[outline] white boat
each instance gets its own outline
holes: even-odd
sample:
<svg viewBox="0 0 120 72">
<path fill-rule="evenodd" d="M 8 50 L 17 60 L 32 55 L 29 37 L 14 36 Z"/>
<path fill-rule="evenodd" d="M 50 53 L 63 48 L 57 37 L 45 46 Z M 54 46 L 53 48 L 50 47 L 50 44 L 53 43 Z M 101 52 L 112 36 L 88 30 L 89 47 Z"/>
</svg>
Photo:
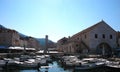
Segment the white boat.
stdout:
<svg viewBox="0 0 120 72">
<path fill-rule="evenodd" d="M 80 60 L 75 56 L 63 56 L 61 61 L 64 67 L 68 68 L 76 66 L 79 66 L 80 62 Z"/>
<path fill-rule="evenodd" d="M 98 69 L 102 67 L 102 68 L 105 67 L 105 62 L 103 61 L 99 61 L 91 59 L 85 59 L 81 61 L 81 65 L 77 66 L 75 66 L 75 70 L 91 70 Z"/>
<path fill-rule="evenodd" d="M 104 66 L 104 63 L 97 64 L 95 63 L 91 64 L 87 63 L 89 64 L 84 64 L 80 66 L 76 66 L 75 69 L 76 70 L 87 70 L 96 69 L 101 67 Z"/>
<path fill-rule="evenodd" d="M 75 64 L 69 61 L 66 61 L 65 63 L 67 67 L 73 67 L 74 65 Z"/>
<path fill-rule="evenodd" d="M 17 63 L 18 61 L 19 63 L 19 60 L 8 58 L 4 58 L 4 61 L 7 62 L 7 66 L 16 65 Z"/>
<path fill-rule="evenodd" d="M 106 64 L 107 68 L 116 70 L 120 70 L 120 62 L 118 61 L 116 62 L 112 61 L 108 61 Z"/>
<path fill-rule="evenodd" d="M 0 61 L 0 67 L 1 67 L 5 66 L 6 62 L 7 61 L 1 60 Z"/>
<path fill-rule="evenodd" d="M 47 60 L 46 58 L 42 58 L 40 61 L 40 65 L 43 66 L 48 65 Z"/>
<path fill-rule="evenodd" d="M 35 61 L 35 59 L 28 59 L 28 60 L 23 62 L 19 62 L 18 65 L 20 69 L 25 69 L 28 68 L 26 69 L 38 68 L 40 66 L 38 62 Z"/>
<path fill-rule="evenodd" d="M 52 68 L 52 66 L 42 66 L 39 68 Z"/>
</svg>

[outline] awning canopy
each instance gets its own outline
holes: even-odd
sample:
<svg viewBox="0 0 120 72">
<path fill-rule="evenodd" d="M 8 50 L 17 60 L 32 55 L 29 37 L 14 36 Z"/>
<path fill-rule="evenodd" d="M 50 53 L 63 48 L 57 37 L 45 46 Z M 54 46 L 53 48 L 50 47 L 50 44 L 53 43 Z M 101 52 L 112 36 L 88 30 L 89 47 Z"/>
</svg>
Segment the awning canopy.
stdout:
<svg viewBox="0 0 120 72">
<path fill-rule="evenodd" d="M 9 49 L 13 49 L 20 50 L 24 50 L 24 47 L 9 47 Z M 35 50 L 35 48 L 25 48 L 25 50 Z"/>
</svg>

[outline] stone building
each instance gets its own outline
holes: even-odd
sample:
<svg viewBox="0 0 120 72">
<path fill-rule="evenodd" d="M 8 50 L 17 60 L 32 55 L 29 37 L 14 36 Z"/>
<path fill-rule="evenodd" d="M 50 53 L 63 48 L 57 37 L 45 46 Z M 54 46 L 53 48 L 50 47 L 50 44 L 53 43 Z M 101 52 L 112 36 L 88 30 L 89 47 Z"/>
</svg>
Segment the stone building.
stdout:
<svg viewBox="0 0 120 72">
<path fill-rule="evenodd" d="M 64 45 L 68 42 L 68 38 L 65 37 L 57 41 L 57 50 L 62 52 L 63 50 L 64 52 L 64 48 L 65 46 Z"/>
<path fill-rule="evenodd" d="M 35 38 L 31 37 L 27 37 L 26 40 L 27 42 L 26 47 L 31 48 L 35 48 L 36 50 L 40 50 L 40 44 L 39 43 Z"/>
<path fill-rule="evenodd" d="M 57 43 L 58 43 L 57 46 L 57 47 L 59 51 L 71 53 L 71 52 L 76 53 L 83 53 L 100 54 L 107 55 L 112 54 L 114 50 L 117 47 L 116 40 L 117 42 L 116 38 L 117 40 L 116 35 L 116 31 L 109 26 L 108 24 L 103 21 L 101 21 L 96 24 L 76 34 L 71 37 L 67 38 L 60 39 Z"/>
<path fill-rule="evenodd" d="M 117 32 L 117 45 L 119 49 L 120 47 L 120 32 Z"/>
<path fill-rule="evenodd" d="M 19 34 L 14 30 L 8 29 L 2 29 L 1 27 L 0 32 L 0 45 L 9 46 L 19 46 L 20 44 L 19 38 L 20 38 Z"/>
<path fill-rule="evenodd" d="M 35 48 L 36 50 L 40 50 L 40 44 L 39 43 L 35 38 L 31 37 L 21 37 L 19 33 L 17 31 L 9 29 L 4 28 L 0 28 L 0 47 L 6 47 L 4 48 L 15 47 L 22 47 L 31 48 Z"/>
</svg>

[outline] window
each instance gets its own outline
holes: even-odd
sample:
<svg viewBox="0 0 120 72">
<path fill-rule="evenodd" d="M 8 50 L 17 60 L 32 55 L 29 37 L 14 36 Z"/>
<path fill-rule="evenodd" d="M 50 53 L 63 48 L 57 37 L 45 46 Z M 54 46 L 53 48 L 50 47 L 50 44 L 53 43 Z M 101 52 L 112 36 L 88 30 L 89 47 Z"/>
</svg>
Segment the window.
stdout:
<svg viewBox="0 0 120 72">
<path fill-rule="evenodd" d="M 110 37 L 111 40 L 113 38 L 111 34 Z"/>
<path fill-rule="evenodd" d="M 95 38 L 98 38 L 98 36 L 99 35 L 95 34 Z"/>
<path fill-rule="evenodd" d="M 102 36 L 105 40 L 105 34 L 104 34 Z"/>
</svg>

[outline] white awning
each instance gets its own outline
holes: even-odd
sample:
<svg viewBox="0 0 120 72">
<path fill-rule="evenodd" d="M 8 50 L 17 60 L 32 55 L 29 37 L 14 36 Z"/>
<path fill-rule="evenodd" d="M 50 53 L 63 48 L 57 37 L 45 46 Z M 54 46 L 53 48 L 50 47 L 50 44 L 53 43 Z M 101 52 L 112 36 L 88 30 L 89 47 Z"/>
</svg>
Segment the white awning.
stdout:
<svg viewBox="0 0 120 72">
<path fill-rule="evenodd" d="M 20 50 L 24 50 L 24 48 L 25 47 L 9 47 L 9 49 L 15 49 Z M 25 48 L 27 50 L 35 50 L 35 48 Z"/>
</svg>

